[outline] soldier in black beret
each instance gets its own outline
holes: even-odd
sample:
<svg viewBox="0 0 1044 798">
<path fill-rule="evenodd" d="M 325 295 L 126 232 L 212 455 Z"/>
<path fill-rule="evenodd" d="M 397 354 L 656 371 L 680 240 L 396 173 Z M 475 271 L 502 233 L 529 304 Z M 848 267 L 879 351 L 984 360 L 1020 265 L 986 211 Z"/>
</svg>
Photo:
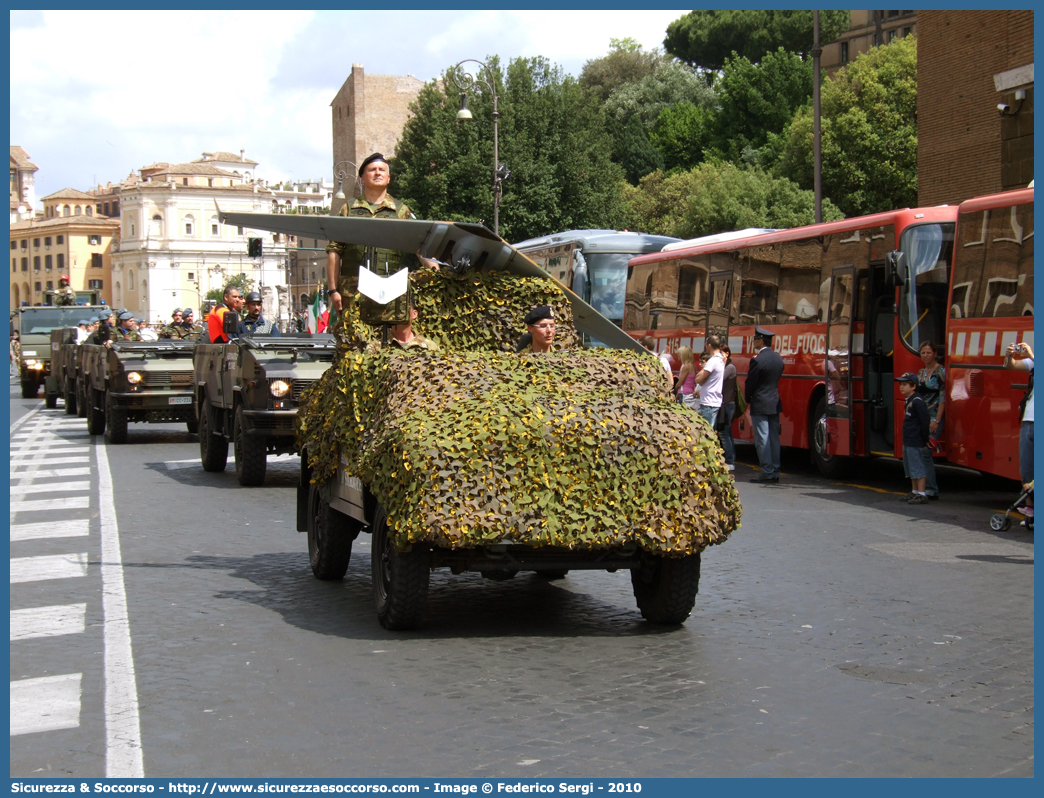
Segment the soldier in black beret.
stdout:
<svg viewBox="0 0 1044 798">
<path fill-rule="evenodd" d="M 520 341 L 516 351 L 523 353 L 531 352 L 544 353 L 552 351 L 555 337 L 556 327 L 552 309 L 545 304 L 534 308 L 525 316 L 524 322 L 527 326 L 530 341 L 527 345 Z"/>
<path fill-rule="evenodd" d="M 412 254 L 338 242 L 330 242 L 326 249 L 328 257 L 326 270 L 329 304 L 339 315 L 348 296 L 356 294 L 358 282 L 358 266 L 368 262 L 371 268 L 388 263 L 388 273 L 395 273 L 404 267 L 415 268 L 420 262 L 437 269 L 437 264 Z M 387 193 L 390 182 L 390 169 L 387 159 L 380 153 L 374 153 L 363 161 L 359 169 L 359 177 L 362 187 L 362 195 L 342 205 L 337 215 L 370 218 L 416 219 L 407 206 Z"/>
</svg>

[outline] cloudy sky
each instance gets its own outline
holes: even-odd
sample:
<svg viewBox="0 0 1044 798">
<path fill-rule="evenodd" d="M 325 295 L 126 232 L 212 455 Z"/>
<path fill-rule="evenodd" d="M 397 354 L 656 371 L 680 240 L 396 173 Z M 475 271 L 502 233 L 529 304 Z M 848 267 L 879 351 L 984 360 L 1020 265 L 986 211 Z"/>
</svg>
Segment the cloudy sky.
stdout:
<svg viewBox="0 0 1044 798">
<path fill-rule="evenodd" d="M 316 179 L 332 172 L 330 103 L 356 62 L 371 74 L 410 74 L 427 81 L 461 59 L 543 55 L 577 76 L 586 60 L 606 54 L 611 38 L 633 37 L 647 48 L 661 46 L 667 24 L 685 11 L 254 11 L 111 11 L 60 11 L 11 11 L 11 144 L 22 145 L 38 168 L 36 190 L 38 198 L 68 186 L 85 191 L 97 182 L 120 181 L 132 171 L 155 161 L 186 162 L 199 158 L 204 151 L 246 151 L 263 179 Z"/>
</svg>

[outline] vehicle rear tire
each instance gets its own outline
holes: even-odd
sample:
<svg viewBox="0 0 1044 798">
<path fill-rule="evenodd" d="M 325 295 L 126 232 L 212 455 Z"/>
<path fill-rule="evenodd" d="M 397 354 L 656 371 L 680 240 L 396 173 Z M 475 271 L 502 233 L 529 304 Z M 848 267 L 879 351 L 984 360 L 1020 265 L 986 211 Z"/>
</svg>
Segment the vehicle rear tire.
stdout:
<svg viewBox="0 0 1044 798">
<path fill-rule="evenodd" d="M 32 399 L 37 396 L 39 385 L 34 379 L 21 379 L 21 397 L 25 399 Z"/>
<path fill-rule="evenodd" d="M 111 394 L 105 393 L 105 437 L 108 442 L 114 444 L 121 444 L 126 443 L 128 430 L 128 418 L 126 410 L 118 409 Z"/>
<path fill-rule="evenodd" d="M 91 398 L 88 404 L 87 411 L 87 427 L 89 435 L 102 435 L 105 431 L 105 412 L 104 408 L 105 396 L 105 392 L 95 390 L 88 388 Z"/>
<path fill-rule="evenodd" d="M 355 520 L 335 510 L 322 498 L 319 486 L 311 485 L 309 490 L 307 535 L 310 564 L 314 575 L 317 579 L 335 581 L 343 578 L 347 570 L 351 555 L 352 544 L 359 531 L 359 525 Z"/>
<path fill-rule="evenodd" d="M 209 406 L 209 402 L 205 396 L 200 408 L 199 437 L 201 462 L 204 470 L 210 472 L 222 472 L 226 469 L 228 454 L 228 444 L 224 437 L 214 432 L 213 427 L 213 412 Z"/>
<path fill-rule="evenodd" d="M 65 412 L 68 415 L 76 415 L 78 406 L 75 390 L 75 383 L 73 385 L 67 388 L 64 394 Z"/>
<path fill-rule="evenodd" d="M 632 588 L 641 614 L 650 623 L 671 625 L 683 623 L 692 611 L 698 591 L 701 558 L 699 553 L 678 558 L 650 556 L 643 559 L 641 567 L 631 571 Z"/>
<path fill-rule="evenodd" d="M 259 486 L 264 483 L 267 463 L 267 454 L 265 442 L 257 437 L 246 434 L 242 406 L 238 406 L 235 411 L 233 435 L 233 446 L 235 466 L 239 483 L 243 486 Z"/>
<path fill-rule="evenodd" d="M 377 506 L 372 531 L 371 570 L 376 609 L 379 622 L 386 629 L 395 631 L 415 628 L 421 621 L 426 605 L 430 573 L 428 548 L 423 544 L 414 544 L 412 550 L 406 553 L 396 551 L 389 536 L 386 513 L 382 505 Z"/>
<path fill-rule="evenodd" d="M 199 422 L 194 418 L 186 421 L 187 431 L 191 434 L 198 434 L 199 426 Z"/>
<path fill-rule="evenodd" d="M 88 401 L 84 386 L 82 381 L 77 380 L 74 389 L 76 396 L 76 414 L 78 418 L 86 418 L 88 409 Z"/>
<path fill-rule="evenodd" d="M 810 429 L 811 434 L 810 447 L 812 461 L 822 475 L 829 478 L 841 478 L 849 472 L 851 465 L 851 459 L 846 457 L 827 453 L 827 401 L 825 396 L 818 401 Z"/>
</svg>

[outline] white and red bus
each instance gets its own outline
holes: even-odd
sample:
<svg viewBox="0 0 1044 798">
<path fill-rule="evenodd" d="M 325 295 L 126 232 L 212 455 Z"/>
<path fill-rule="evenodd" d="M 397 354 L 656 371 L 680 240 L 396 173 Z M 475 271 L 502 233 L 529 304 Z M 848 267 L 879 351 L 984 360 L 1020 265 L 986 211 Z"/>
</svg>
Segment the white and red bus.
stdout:
<svg viewBox="0 0 1044 798">
<path fill-rule="evenodd" d="M 700 351 L 709 332 L 728 340 L 742 387 L 750 357 L 755 324 L 775 332 L 774 345 L 787 366 L 781 382 L 781 445 L 808 449 L 823 474 L 837 475 L 856 458 L 872 456 L 901 457 L 903 405 L 894 377 L 921 368 L 919 346 L 929 340 L 947 354 L 947 407 L 944 417 L 943 456 L 955 463 L 1017 479 L 1018 473 L 1018 407 L 1027 381 L 1016 372 L 1002 372 L 1003 348 L 1011 341 L 1032 341 L 1033 269 L 1032 265 L 1033 189 L 972 200 L 963 205 L 901 210 L 728 240 L 713 239 L 629 260 L 623 326 L 633 336 L 653 335 L 660 351 L 674 352 L 682 343 Z M 750 424 L 738 418 L 733 431 L 736 438 L 751 440 Z"/>
</svg>

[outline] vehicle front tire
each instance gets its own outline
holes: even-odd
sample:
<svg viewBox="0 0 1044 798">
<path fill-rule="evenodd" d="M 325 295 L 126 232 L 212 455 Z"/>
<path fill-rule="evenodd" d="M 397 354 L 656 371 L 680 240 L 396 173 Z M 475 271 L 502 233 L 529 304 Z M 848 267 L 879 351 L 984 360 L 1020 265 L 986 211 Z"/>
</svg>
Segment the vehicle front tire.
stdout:
<svg viewBox="0 0 1044 798">
<path fill-rule="evenodd" d="M 641 567 L 631 571 L 632 588 L 641 614 L 649 623 L 671 625 L 683 623 L 692 611 L 698 591 L 701 558 L 699 553 L 677 558 L 651 556 L 644 558 Z"/>
<path fill-rule="evenodd" d="M 233 446 L 235 466 L 239 483 L 243 486 L 259 486 L 263 484 L 265 479 L 267 463 L 267 453 L 265 444 L 263 440 L 246 433 L 242 406 L 238 406 L 235 411 L 233 435 Z"/>
<path fill-rule="evenodd" d="M 215 433 L 213 429 L 213 412 L 206 397 L 201 405 L 199 427 L 199 436 L 201 463 L 204 470 L 210 472 L 222 472 L 226 469 L 228 454 L 228 442 L 220 435 Z"/>
<path fill-rule="evenodd" d="M 116 403 L 111 394 L 105 393 L 105 435 L 108 442 L 114 444 L 122 444 L 127 442 L 128 420 L 127 412 L 116 407 Z"/>
<path fill-rule="evenodd" d="M 88 400 L 82 380 L 77 380 L 74 389 L 76 396 L 76 414 L 78 418 L 86 418 L 88 410 Z"/>
<path fill-rule="evenodd" d="M 414 544 L 410 552 L 397 552 L 390 538 L 384 506 L 378 505 L 375 515 L 372 531 L 371 570 L 376 609 L 379 622 L 384 628 L 394 631 L 413 629 L 419 624 L 423 616 L 426 605 L 430 573 L 428 548 L 423 544 Z"/>
<path fill-rule="evenodd" d="M 359 531 L 359 524 L 353 519 L 335 510 L 322 498 L 318 485 L 311 485 L 309 490 L 307 535 L 310 564 L 314 575 L 317 579 L 335 581 L 343 578 L 348 568 L 353 542 Z"/>
<path fill-rule="evenodd" d="M 87 408 L 87 427 L 89 435 L 102 435 L 105 431 L 106 422 L 105 415 L 105 392 L 88 388 L 91 399 Z"/>
<path fill-rule="evenodd" d="M 845 456 L 827 454 L 827 401 L 824 395 L 817 404 L 810 430 L 811 434 L 810 447 L 812 461 L 822 475 L 829 478 L 841 478 L 847 474 L 851 465 L 851 460 Z"/>
</svg>

